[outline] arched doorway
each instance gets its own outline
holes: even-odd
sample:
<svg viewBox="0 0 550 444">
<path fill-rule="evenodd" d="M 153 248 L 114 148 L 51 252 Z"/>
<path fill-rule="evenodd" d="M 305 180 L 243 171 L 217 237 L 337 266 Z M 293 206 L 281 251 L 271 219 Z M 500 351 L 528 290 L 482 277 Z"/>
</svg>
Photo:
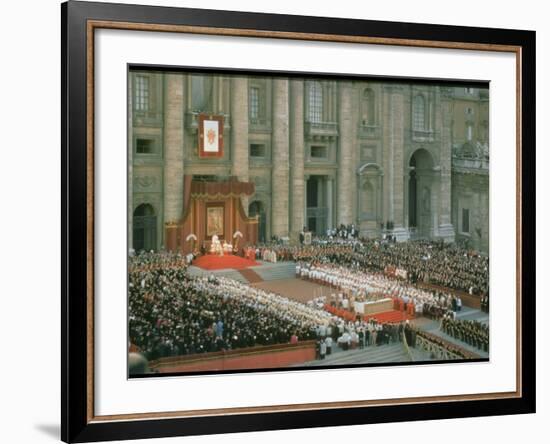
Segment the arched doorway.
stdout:
<svg viewBox="0 0 550 444">
<path fill-rule="evenodd" d="M 418 149 L 412 155 L 409 162 L 408 205 L 408 220 L 411 237 L 430 238 L 433 232 L 432 221 L 432 214 L 433 210 L 432 195 L 433 171 L 434 163 L 431 154 L 425 149 Z"/>
<path fill-rule="evenodd" d="M 261 201 L 254 201 L 249 204 L 249 209 L 248 211 L 249 217 L 253 217 L 258 216 L 259 220 L 258 229 L 258 238 L 259 242 L 266 242 L 266 213 L 264 205 Z"/>
<path fill-rule="evenodd" d="M 156 250 L 157 217 L 151 204 L 141 204 L 134 210 L 133 219 L 133 247 L 135 251 L 148 250 Z"/>
</svg>

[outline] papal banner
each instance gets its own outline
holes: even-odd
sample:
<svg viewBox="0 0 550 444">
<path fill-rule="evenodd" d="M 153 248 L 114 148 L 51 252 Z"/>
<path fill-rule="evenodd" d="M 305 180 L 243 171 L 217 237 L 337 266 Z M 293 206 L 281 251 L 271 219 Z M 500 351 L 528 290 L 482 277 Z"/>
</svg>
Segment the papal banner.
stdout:
<svg viewBox="0 0 550 444">
<path fill-rule="evenodd" d="M 223 120 L 223 116 L 215 115 L 200 114 L 198 118 L 199 144 L 199 157 L 204 158 L 219 158 L 223 157 L 223 129 L 224 125 Z"/>
</svg>

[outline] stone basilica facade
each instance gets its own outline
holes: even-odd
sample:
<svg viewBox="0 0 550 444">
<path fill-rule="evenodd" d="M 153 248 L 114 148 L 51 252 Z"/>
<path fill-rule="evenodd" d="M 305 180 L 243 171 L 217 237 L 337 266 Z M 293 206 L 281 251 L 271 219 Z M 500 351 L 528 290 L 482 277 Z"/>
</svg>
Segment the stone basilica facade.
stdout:
<svg viewBox="0 0 550 444">
<path fill-rule="evenodd" d="M 166 227 L 180 220 L 183 214 L 184 176 L 192 176 L 195 181 L 219 181 L 232 176 L 255 185 L 254 195 L 243 198 L 243 207 L 248 216 L 258 216 L 259 240 L 280 236 L 295 241 L 303 227 L 318 234 L 341 223 L 356 225 L 363 236 L 370 237 L 392 234 L 399 240 L 424 238 L 463 242 L 473 248 L 487 252 L 489 247 L 489 208 L 488 89 L 394 82 L 258 76 L 209 75 L 136 71 L 130 73 L 128 104 L 129 184 L 128 227 L 130 247 L 136 249 L 158 249 L 165 245 Z M 198 152 L 198 116 L 201 112 L 223 116 L 223 157 L 202 159 Z"/>
</svg>

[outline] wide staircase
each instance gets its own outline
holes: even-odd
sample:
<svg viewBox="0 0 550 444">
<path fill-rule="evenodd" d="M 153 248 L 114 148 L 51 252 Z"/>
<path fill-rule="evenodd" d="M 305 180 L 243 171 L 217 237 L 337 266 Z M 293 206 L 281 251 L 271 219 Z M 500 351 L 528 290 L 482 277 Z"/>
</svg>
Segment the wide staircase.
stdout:
<svg viewBox="0 0 550 444">
<path fill-rule="evenodd" d="M 249 268 L 260 276 L 264 281 L 268 281 L 286 279 L 290 279 L 295 277 L 296 269 L 296 264 L 293 262 L 265 263 L 265 261 L 261 266 L 257 266 Z"/>
<path fill-rule="evenodd" d="M 317 360 L 305 363 L 302 366 L 310 367 L 332 365 L 365 364 L 402 363 L 412 362 L 401 341 L 390 345 L 371 346 L 360 349 L 342 351 L 337 348 L 332 354 L 327 356 L 324 360 Z M 413 355 L 415 361 L 426 361 L 430 360 L 428 355 L 419 350 L 414 350 Z"/>
<path fill-rule="evenodd" d="M 188 267 L 188 274 L 192 276 L 208 276 L 213 275 L 219 277 L 224 277 L 236 280 L 243 283 L 254 283 L 264 281 L 268 281 L 284 279 L 290 279 L 295 277 L 295 262 L 282 262 L 276 263 L 262 262 L 263 265 L 255 266 L 240 270 L 229 269 L 215 270 L 205 270 L 195 266 Z"/>
<path fill-rule="evenodd" d="M 223 277 L 231 279 L 247 284 L 250 282 L 245 277 L 237 270 L 228 269 L 224 270 L 213 270 L 209 271 L 203 270 L 197 267 L 191 266 L 188 269 L 188 274 L 191 276 L 208 276 L 212 275 L 216 277 Z"/>
</svg>

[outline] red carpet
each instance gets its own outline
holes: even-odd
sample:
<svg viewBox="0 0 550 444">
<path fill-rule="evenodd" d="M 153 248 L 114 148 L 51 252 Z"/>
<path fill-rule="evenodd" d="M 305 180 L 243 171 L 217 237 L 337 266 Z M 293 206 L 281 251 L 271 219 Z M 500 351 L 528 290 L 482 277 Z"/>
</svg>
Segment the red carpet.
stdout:
<svg viewBox="0 0 550 444">
<path fill-rule="evenodd" d="M 412 318 L 414 317 L 403 311 L 396 310 L 388 311 L 387 312 L 379 313 L 368 316 L 364 316 L 364 319 L 367 321 L 371 319 L 376 319 L 377 322 L 382 324 L 389 323 L 398 323 Z"/>
<path fill-rule="evenodd" d="M 242 269 L 253 266 L 262 265 L 258 262 L 233 255 L 225 255 L 221 256 L 215 255 L 204 255 L 194 260 L 192 265 L 208 270 L 231 269 Z"/>
</svg>

